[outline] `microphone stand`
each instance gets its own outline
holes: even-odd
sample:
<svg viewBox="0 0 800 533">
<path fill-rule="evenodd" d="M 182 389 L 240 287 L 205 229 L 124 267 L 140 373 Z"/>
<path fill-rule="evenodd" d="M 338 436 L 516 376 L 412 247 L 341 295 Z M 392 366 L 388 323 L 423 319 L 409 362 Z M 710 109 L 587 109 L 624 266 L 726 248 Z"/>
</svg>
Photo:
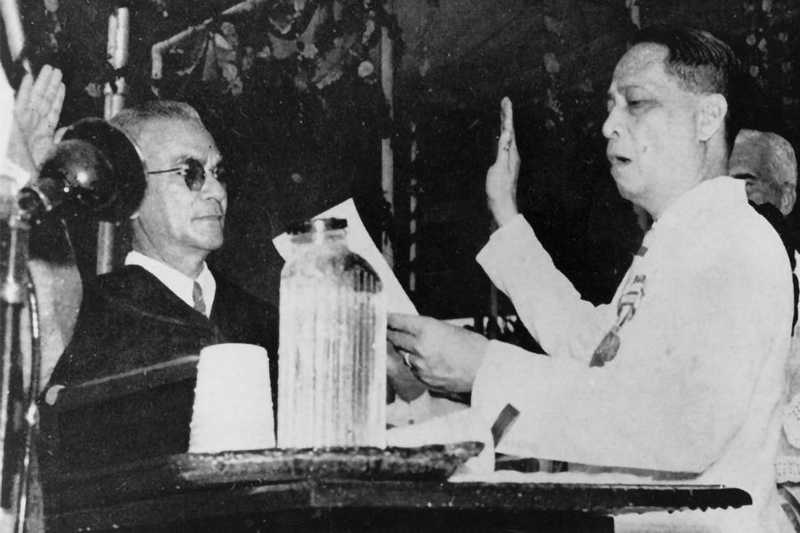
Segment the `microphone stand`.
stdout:
<svg viewBox="0 0 800 533">
<path fill-rule="evenodd" d="M 25 428 L 22 457 L 20 459 L 19 471 L 21 476 L 17 499 L 17 513 L 15 527 L 15 533 L 24 533 L 27 514 L 31 473 L 31 461 L 35 439 L 38 429 L 38 412 L 37 401 L 40 389 L 41 355 L 41 344 L 40 317 L 37 297 L 28 271 L 29 282 L 26 286 L 28 298 L 30 327 L 31 331 L 31 371 L 30 384 L 27 397 L 27 406 L 25 414 Z"/>
<path fill-rule="evenodd" d="M 38 421 L 36 402 L 39 393 L 41 358 L 38 303 L 27 268 L 30 227 L 35 215 L 33 204 L 27 203 L 32 207 L 27 209 L 20 205 L 14 205 L 7 219 L 7 227 L 2 227 L 3 237 L 2 241 L 3 279 L 0 288 L 0 336 L 1 342 L 0 391 L 0 424 L 4 437 L 2 445 L 3 458 L 0 473 L 0 508 L 10 511 L 16 507 L 15 532 L 24 532 L 27 507 L 31 457 L 35 430 Z M 30 379 L 26 397 L 23 381 L 23 356 L 21 344 L 21 321 L 22 311 L 26 303 L 29 307 L 31 334 L 31 352 Z"/>
</svg>

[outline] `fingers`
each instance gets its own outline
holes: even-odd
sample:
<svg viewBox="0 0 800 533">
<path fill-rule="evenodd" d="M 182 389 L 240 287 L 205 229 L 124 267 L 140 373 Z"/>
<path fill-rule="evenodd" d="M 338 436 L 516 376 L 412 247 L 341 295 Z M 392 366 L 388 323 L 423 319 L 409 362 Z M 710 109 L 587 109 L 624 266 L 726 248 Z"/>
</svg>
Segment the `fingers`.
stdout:
<svg viewBox="0 0 800 533">
<path fill-rule="evenodd" d="M 62 79 L 61 71 L 45 64 L 34 81 L 30 74 L 26 74 L 17 92 L 16 107 L 18 113 L 25 114 L 33 112 L 42 117 L 60 114 L 61 107 L 63 104 L 65 89 Z"/>
<path fill-rule="evenodd" d="M 515 138 L 513 120 L 513 108 L 509 98 L 505 97 L 501 100 L 501 126 L 500 135 L 498 140 L 497 163 L 502 163 L 508 160 L 509 153 L 513 145 L 515 145 Z"/>
<path fill-rule="evenodd" d="M 411 369 L 415 368 L 412 364 L 411 359 L 410 361 L 411 352 L 409 352 L 405 350 L 400 350 L 400 352 L 399 352 L 402 357 L 405 366 Z"/>
<path fill-rule="evenodd" d="M 398 353 L 402 360 L 403 364 L 415 378 L 424 382 L 424 378 L 427 374 L 428 368 L 425 359 L 418 354 L 401 349 L 399 349 Z"/>
<path fill-rule="evenodd" d="M 62 72 L 58 69 L 54 69 L 48 65 L 45 65 L 40 72 L 33 87 L 31 95 L 30 106 L 37 110 L 43 116 L 49 116 L 53 107 L 61 108 L 58 102 L 59 94 L 63 89 L 62 78 Z"/>
<path fill-rule="evenodd" d="M 31 97 L 32 99 L 31 104 L 39 106 L 40 102 L 45 103 L 49 102 L 55 97 L 58 86 L 61 82 L 62 75 L 60 69 L 55 69 L 49 65 L 44 65 L 36 78 L 33 88 Z M 38 98 L 40 101 L 36 102 Z"/>
<path fill-rule="evenodd" d="M 392 345 L 399 351 L 414 351 L 414 347 L 417 341 L 417 336 L 401 331 L 391 330 L 387 330 L 387 338 Z"/>
<path fill-rule="evenodd" d="M 43 96 L 44 102 L 48 105 L 52 105 L 57 101 L 59 93 L 64 90 L 64 85 L 62 81 L 63 76 L 60 69 L 54 69 L 49 77 L 47 85 L 45 85 Z"/>
<path fill-rule="evenodd" d="M 410 333 L 415 335 L 420 333 L 423 327 L 426 317 L 422 317 L 417 315 L 394 313 L 389 313 L 388 318 L 388 328 L 391 330 L 395 330 Z"/>
<path fill-rule="evenodd" d="M 63 83 L 59 83 L 55 97 L 51 102 L 51 106 L 46 119 L 47 124 L 50 129 L 54 129 L 58 123 L 65 96 L 65 87 Z"/>
<path fill-rule="evenodd" d="M 512 137 L 514 133 L 513 114 L 513 107 L 511 101 L 508 97 L 504 97 L 501 101 L 501 132 L 506 131 L 511 133 Z"/>
</svg>

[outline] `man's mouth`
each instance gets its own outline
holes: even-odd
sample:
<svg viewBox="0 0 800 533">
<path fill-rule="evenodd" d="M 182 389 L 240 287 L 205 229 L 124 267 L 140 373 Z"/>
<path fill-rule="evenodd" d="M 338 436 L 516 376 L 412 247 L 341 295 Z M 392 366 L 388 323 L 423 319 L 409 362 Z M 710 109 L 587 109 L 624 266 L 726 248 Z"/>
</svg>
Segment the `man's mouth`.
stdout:
<svg viewBox="0 0 800 533">
<path fill-rule="evenodd" d="M 630 163 L 632 159 L 616 154 L 608 154 L 607 156 L 610 163 L 612 167 L 617 167 L 626 165 Z"/>
<path fill-rule="evenodd" d="M 221 220 L 225 217 L 224 216 L 220 214 L 210 214 L 206 215 L 203 215 L 195 217 L 196 220 L 202 220 L 206 221 L 211 220 Z"/>
</svg>

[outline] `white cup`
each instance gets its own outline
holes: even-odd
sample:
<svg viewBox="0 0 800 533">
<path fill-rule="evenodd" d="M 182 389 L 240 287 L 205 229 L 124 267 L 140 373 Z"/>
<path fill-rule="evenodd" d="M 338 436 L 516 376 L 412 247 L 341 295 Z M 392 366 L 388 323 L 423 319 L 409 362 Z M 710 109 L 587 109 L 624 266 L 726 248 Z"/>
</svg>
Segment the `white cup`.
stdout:
<svg viewBox="0 0 800 533">
<path fill-rule="evenodd" d="M 198 363 L 193 412 L 190 428 L 189 453 L 214 453 L 224 451 L 262 449 L 275 447 L 274 421 L 270 383 L 269 362 L 266 350 L 258 345 L 227 343 L 209 346 L 202 349 Z"/>
</svg>

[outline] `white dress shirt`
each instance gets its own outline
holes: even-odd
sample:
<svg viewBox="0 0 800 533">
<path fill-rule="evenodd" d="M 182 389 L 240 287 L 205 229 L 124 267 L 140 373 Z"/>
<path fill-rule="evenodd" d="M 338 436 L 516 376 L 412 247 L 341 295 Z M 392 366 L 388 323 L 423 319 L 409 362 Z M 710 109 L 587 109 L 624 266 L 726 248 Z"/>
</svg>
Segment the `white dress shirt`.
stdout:
<svg viewBox="0 0 800 533">
<path fill-rule="evenodd" d="M 208 318 L 210 315 L 216 291 L 216 281 L 204 261 L 202 270 L 196 279 L 191 278 L 162 262 L 135 251 L 130 251 L 125 258 L 125 265 L 136 265 L 142 267 L 153 275 L 190 307 L 194 308 L 193 291 L 194 281 L 198 283 L 202 290 L 205 307 L 205 314 Z"/>
<path fill-rule="evenodd" d="M 780 429 L 780 410 L 792 314 L 792 285 L 788 258 L 779 238 L 767 221 L 748 206 L 743 183 L 724 176 L 703 182 L 674 202 L 654 224 L 610 305 L 595 306 L 583 300 L 568 280 L 559 272 L 525 220 L 521 216 L 496 231 L 477 258 L 494 283 L 511 298 L 521 319 L 551 357 L 539 356 L 493 340 L 472 388 L 472 408 L 489 425 L 507 402 L 522 412 L 499 445 L 500 452 L 612 467 L 685 472 L 696 476 L 699 483 L 722 483 L 748 490 L 755 505 L 732 513 L 706 515 L 722 531 L 777 531 L 781 513 L 776 504 L 774 461 Z M 593 351 L 617 320 L 620 304 L 635 306 L 634 314 L 619 330 L 620 346 L 615 358 L 600 367 L 589 367 Z M 664 515 L 667 523 L 677 518 Z"/>
</svg>

